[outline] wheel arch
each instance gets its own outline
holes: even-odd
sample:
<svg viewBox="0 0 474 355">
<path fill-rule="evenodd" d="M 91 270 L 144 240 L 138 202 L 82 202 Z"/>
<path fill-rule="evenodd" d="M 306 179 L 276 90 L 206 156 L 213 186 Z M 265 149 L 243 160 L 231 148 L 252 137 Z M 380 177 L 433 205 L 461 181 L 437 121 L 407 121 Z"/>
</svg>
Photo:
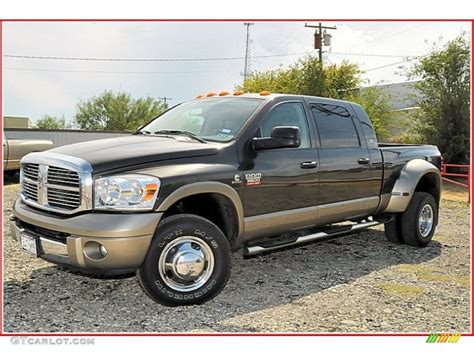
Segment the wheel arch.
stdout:
<svg viewBox="0 0 474 355">
<path fill-rule="evenodd" d="M 408 162 L 403 169 L 392 190 L 389 202 L 385 211 L 391 213 L 404 212 L 406 209 L 416 191 L 426 192 L 432 194 L 439 206 L 441 191 L 441 177 L 439 169 L 437 167 L 425 160 L 419 159 L 415 159 Z"/>
<path fill-rule="evenodd" d="M 180 213 L 192 213 L 208 219 L 214 223 L 223 231 L 233 248 L 244 233 L 244 214 L 241 200 L 237 192 L 229 186 L 218 182 L 197 182 L 180 187 L 164 199 L 162 203 L 158 206 L 157 211 L 164 212 L 164 217 Z M 184 207 L 184 211 L 179 210 Z"/>
</svg>

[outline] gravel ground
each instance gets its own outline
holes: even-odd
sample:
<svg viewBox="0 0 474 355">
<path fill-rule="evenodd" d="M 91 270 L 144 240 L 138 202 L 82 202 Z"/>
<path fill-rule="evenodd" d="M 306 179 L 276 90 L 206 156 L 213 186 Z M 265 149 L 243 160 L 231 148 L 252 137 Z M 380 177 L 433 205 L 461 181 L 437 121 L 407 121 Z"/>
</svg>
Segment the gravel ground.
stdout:
<svg viewBox="0 0 474 355">
<path fill-rule="evenodd" d="M 18 185 L 12 184 L 4 188 L 4 262 L 3 277 L 4 299 L 4 331 L 9 332 L 319 332 L 470 332 L 470 257 L 469 208 L 466 202 L 443 200 L 440 223 L 433 242 L 424 249 L 389 244 L 384 237 L 382 228 L 376 228 L 354 235 L 247 259 L 237 254 L 233 257 L 232 275 L 225 290 L 212 301 L 200 306 L 169 308 L 153 303 L 142 291 L 135 277 L 109 278 L 92 278 L 65 270 L 20 252 L 17 244 L 11 239 L 7 223 L 13 201 L 18 192 Z"/>
</svg>

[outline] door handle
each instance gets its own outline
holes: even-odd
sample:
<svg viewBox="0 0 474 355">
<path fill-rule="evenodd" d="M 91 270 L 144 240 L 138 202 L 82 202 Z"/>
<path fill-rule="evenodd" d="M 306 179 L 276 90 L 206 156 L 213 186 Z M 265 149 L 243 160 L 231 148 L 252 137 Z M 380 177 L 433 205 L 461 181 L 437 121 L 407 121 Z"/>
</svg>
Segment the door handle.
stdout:
<svg viewBox="0 0 474 355">
<path fill-rule="evenodd" d="M 359 164 L 366 164 L 370 163 L 370 158 L 366 157 L 361 157 L 363 158 L 359 158 L 358 161 Z"/>
<path fill-rule="evenodd" d="M 309 169 L 316 168 L 318 164 L 316 161 L 305 161 L 307 162 L 302 162 L 301 165 L 300 165 L 302 169 Z"/>
</svg>

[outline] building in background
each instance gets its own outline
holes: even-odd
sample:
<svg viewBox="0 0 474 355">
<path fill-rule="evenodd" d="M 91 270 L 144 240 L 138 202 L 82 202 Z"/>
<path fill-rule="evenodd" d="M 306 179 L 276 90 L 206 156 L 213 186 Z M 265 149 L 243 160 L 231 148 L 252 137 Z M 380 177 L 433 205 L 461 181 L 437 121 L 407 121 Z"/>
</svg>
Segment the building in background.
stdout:
<svg viewBox="0 0 474 355">
<path fill-rule="evenodd" d="M 29 117 L 17 116 L 3 116 L 3 128 L 30 128 L 32 127 L 32 123 Z"/>
<path fill-rule="evenodd" d="M 390 136 L 395 138 L 406 132 L 411 120 L 411 114 L 414 110 L 418 110 L 420 108 L 415 104 L 420 98 L 421 96 L 414 86 L 417 81 L 413 81 L 409 82 L 405 82 L 399 83 L 378 85 L 372 86 L 386 94 L 391 98 L 389 102 L 393 109 L 390 121 L 388 123 L 387 129 Z M 365 88 L 361 88 L 362 92 Z"/>
</svg>

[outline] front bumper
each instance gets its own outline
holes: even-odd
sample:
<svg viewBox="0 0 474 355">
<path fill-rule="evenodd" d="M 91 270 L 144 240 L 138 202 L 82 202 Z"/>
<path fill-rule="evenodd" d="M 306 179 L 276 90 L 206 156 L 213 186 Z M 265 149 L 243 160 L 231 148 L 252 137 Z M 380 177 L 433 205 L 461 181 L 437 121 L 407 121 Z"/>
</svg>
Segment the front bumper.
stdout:
<svg viewBox="0 0 474 355">
<path fill-rule="evenodd" d="M 155 231 L 162 217 L 162 213 L 136 213 L 132 214 L 116 213 L 96 213 L 92 212 L 73 216 L 56 216 L 33 209 L 19 199 L 15 204 L 13 210 L 14 217 L 10 221 L 13 238 L 19 241 L 22 233 L 26 233 L 37 240 L 38 250 L 38 256 L 45 260 L 58 264 L 69 265 L 79 269 L 104 270 L 124 270 L 137 269 L 143 262 Z M 99 251 L 100 246 L 106 247 L 106 256 Z"/>
</svg>

